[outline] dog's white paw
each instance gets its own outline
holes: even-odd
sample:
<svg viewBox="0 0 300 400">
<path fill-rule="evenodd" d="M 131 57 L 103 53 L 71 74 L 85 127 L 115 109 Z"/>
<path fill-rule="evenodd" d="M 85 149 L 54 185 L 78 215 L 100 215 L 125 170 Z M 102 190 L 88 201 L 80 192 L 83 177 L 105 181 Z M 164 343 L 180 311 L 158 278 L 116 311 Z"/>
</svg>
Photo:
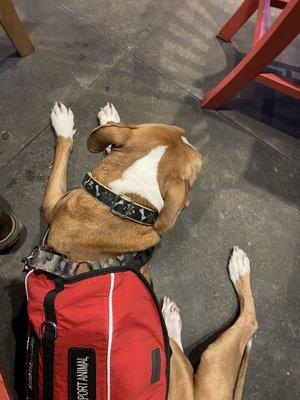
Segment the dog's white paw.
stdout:
<svg viewBox="0 0 300 400">
<path fill-rule="evenodd" d="M 169 337 L 171 337 L 179 346 L 183 351 L 183 349 L 181 339 L 182 322 L 181 319 L 179 311 L 180 311 L 175 302 L 166 297 L 164 297 L 162 309 L 162 313 L 164 318 L 168 333 Z"/>
<path fill-rule="evenodd" d="M 59 103 L 55 102 L 50 115 L 51 122 L 56 133 L 58 137 L 59 136 L 72 139 L 76 131 L 74 128 L 74 115 L 71 109 L 66 107 L 63 103 Z"/>
<path fill-rule="evenodd" d="M 232 254 L 230 258 L 229 265 L 229 269 L 230 277 L 233 283 L 235 284 L 238 279 L 242 276 L 250 272 L 250 261 L 246 253 L 241 249 L 236 246 L 233 249 Z"/>
<path fill-rule="evenodd" d="M 118 123 L 120 122 L 120 118 L 118 113 L 116 109 L 112 103 L 108 103 L 102 108 L 101 108 L 98 114 L 98 118 L 101 126 L 104 125 L 105 125 L 109 122 L 113 122 Z"/>
</svg>

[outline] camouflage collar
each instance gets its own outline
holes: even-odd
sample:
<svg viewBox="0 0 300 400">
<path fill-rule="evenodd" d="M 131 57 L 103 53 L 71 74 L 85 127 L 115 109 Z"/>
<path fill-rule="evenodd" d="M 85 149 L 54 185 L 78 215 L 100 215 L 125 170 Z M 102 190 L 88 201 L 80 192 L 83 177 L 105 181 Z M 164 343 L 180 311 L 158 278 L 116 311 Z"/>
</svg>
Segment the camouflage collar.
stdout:
<svg viewBox="0 0 300 400">
<path fill-rule="evenodd" d="M 139 269 L 148 263 L 151 257 L 153 251 L 153 247 L 144 251 L 135 253 L 126 253 L 118 257 L 104 259 L 78 262 L 74 262 L 70 260 L 64 255 L 57 253 L 51 248 L 43 244 L 42 245 L 35 247 L 32 252 L 28 257 L 24 257 L 21 261 L 25 264 L 23 270 L 27 271 L 32 269 L 39 270 L 64 278 L 68 278 L 74 276 L 77 269 L 80 264 L 85 263 L 89 265 L 91 271 L 113 267 L 126 267 L 135 269 Z"/>
</svg>

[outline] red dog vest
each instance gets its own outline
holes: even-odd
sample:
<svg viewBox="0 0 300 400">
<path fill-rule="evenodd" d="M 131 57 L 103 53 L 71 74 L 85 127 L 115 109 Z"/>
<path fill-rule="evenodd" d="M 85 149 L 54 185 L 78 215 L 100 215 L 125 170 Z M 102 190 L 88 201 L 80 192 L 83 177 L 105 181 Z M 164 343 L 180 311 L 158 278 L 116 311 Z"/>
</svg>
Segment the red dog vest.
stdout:
<svg viewBox="0 0 300 400">
<path fill-rule="evenodd" d="M 167 333 L 158 302 L 150 286 L 139 271 L 126 268 L 109 268 L 80 275 L 66 279 L 55 277 L 40 271 L 30 271 L 26 278 L 29 321 L 30 325 L 27 346 L 27 390 L 28 400 L 166 400 L 168 388 L 170 352 Z"/>
</svg>

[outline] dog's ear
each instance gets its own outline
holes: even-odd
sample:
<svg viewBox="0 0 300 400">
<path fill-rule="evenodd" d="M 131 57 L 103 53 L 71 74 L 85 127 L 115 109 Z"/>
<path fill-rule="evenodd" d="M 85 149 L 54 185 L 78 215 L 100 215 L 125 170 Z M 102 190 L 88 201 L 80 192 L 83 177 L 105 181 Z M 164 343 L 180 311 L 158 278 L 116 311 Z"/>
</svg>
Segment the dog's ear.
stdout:
<svg viewBox="0 0 300 400">
<path fill-rule="evenodd" d="M 175 223 L 178 216 L 184 207 L 185 203 L 186 203 L 189 191 L 189 185 L 187 180 L 182 179 L 178 177 L 172 177 L 168 180 L 164 198 L 164 205 L 156 221 L 155 220 L 154 228 L 157 233 L 162 236 L 169 232 L 173 227 Z"/>
<path fill-rule="evenodd" d="M 131 130 L 137 128 L 137 125 L 132 124 L 120 123 L 112 123 L 104 126 L 98 127 L 92 131 L 87 140 L 87 147 L 89 151 L 93 153 L 97 153 L 102 151 L 110 145 L 114 145 L 119 146 L 125 145 L 131 134 Z"/>
</svg>

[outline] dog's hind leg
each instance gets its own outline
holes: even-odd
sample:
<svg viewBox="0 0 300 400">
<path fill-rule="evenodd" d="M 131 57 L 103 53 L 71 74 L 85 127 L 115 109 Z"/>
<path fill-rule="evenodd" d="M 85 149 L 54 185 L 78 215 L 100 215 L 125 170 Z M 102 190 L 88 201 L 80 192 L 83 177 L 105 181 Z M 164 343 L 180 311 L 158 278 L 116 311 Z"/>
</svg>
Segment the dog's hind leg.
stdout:
<svg viewBox="0 0 300 400">
<path fill-rule="evenodd" d="M 182 348 L 181 335 L 182 323 L 177 305 L 169 299 L 165 297 L 163 303 L 162 311 L 169 336 L 172 353 L 170 367 L 170 379 L 168 400 L 194 400 L 194 386 L 193 369 L 189 361 L 183 352 Z"/>
<path fill-rule="evenodd" d="M 70 108 L 68 109 L 61 103 L 55 103 L 50 115 L 51 121 L 56 134 L 56 147 L 53 167 L 46 190 L 44 201 L 44 211 L 47 222 L 51 222 L 53 209 L 60 198 L 64 196 L 67 190 L 67 167 L 69 158 L 73 145 L 73 137 L 76 131 L 74 128 L 74 115 Z"/>
<path fill-rule="evenodd" d="M 254 301 L 252 295 L 250 283 L 250 263 L 246 254 L 240 249 L 235 246 L 229 264 L 230 277 L 235 287 L 240 303 L 240 315 L 234 324 L 227 330 L 213 343 L 206 349 L 202 355 L 199 367 L 195 375 L 195 400 L 241 400 L 243 385 L 245 377 L 250 349 L 249 341 L 257 330 L 257 325 Z"/>
<path fill-rule="evenodd" d="M 246 346 L 242 359 L 238 375 L 235 391 L 234 396 L 234 400 L 241 400 L 242 398 L 243 389 L 248 365 L 249 358 L 252 345 L 252 339 L 250 339 L 250 340 Z"/>
<path fill-rule="evenodd" d="M 182 351 L 183 349 L 181 339 L 182 322 L 181 319 L 179 311 L 180 311 L 175 302 L 166 297 L 165 296 L 163 302 L 162 313 L 164 318 L 168 333 L 169 337 L 173 339 L 177 344 L 180 348 Z"/>
<path fill-rule="evenodd" d="M 170 378 L 168 400 L 194 400 L 194 383 L 193 370 L 192 366 L 187 358 L 181 349 L 175 341 L 170 337 L 170 344 L 172 351 L 170 366 Z"/>
</svg>

